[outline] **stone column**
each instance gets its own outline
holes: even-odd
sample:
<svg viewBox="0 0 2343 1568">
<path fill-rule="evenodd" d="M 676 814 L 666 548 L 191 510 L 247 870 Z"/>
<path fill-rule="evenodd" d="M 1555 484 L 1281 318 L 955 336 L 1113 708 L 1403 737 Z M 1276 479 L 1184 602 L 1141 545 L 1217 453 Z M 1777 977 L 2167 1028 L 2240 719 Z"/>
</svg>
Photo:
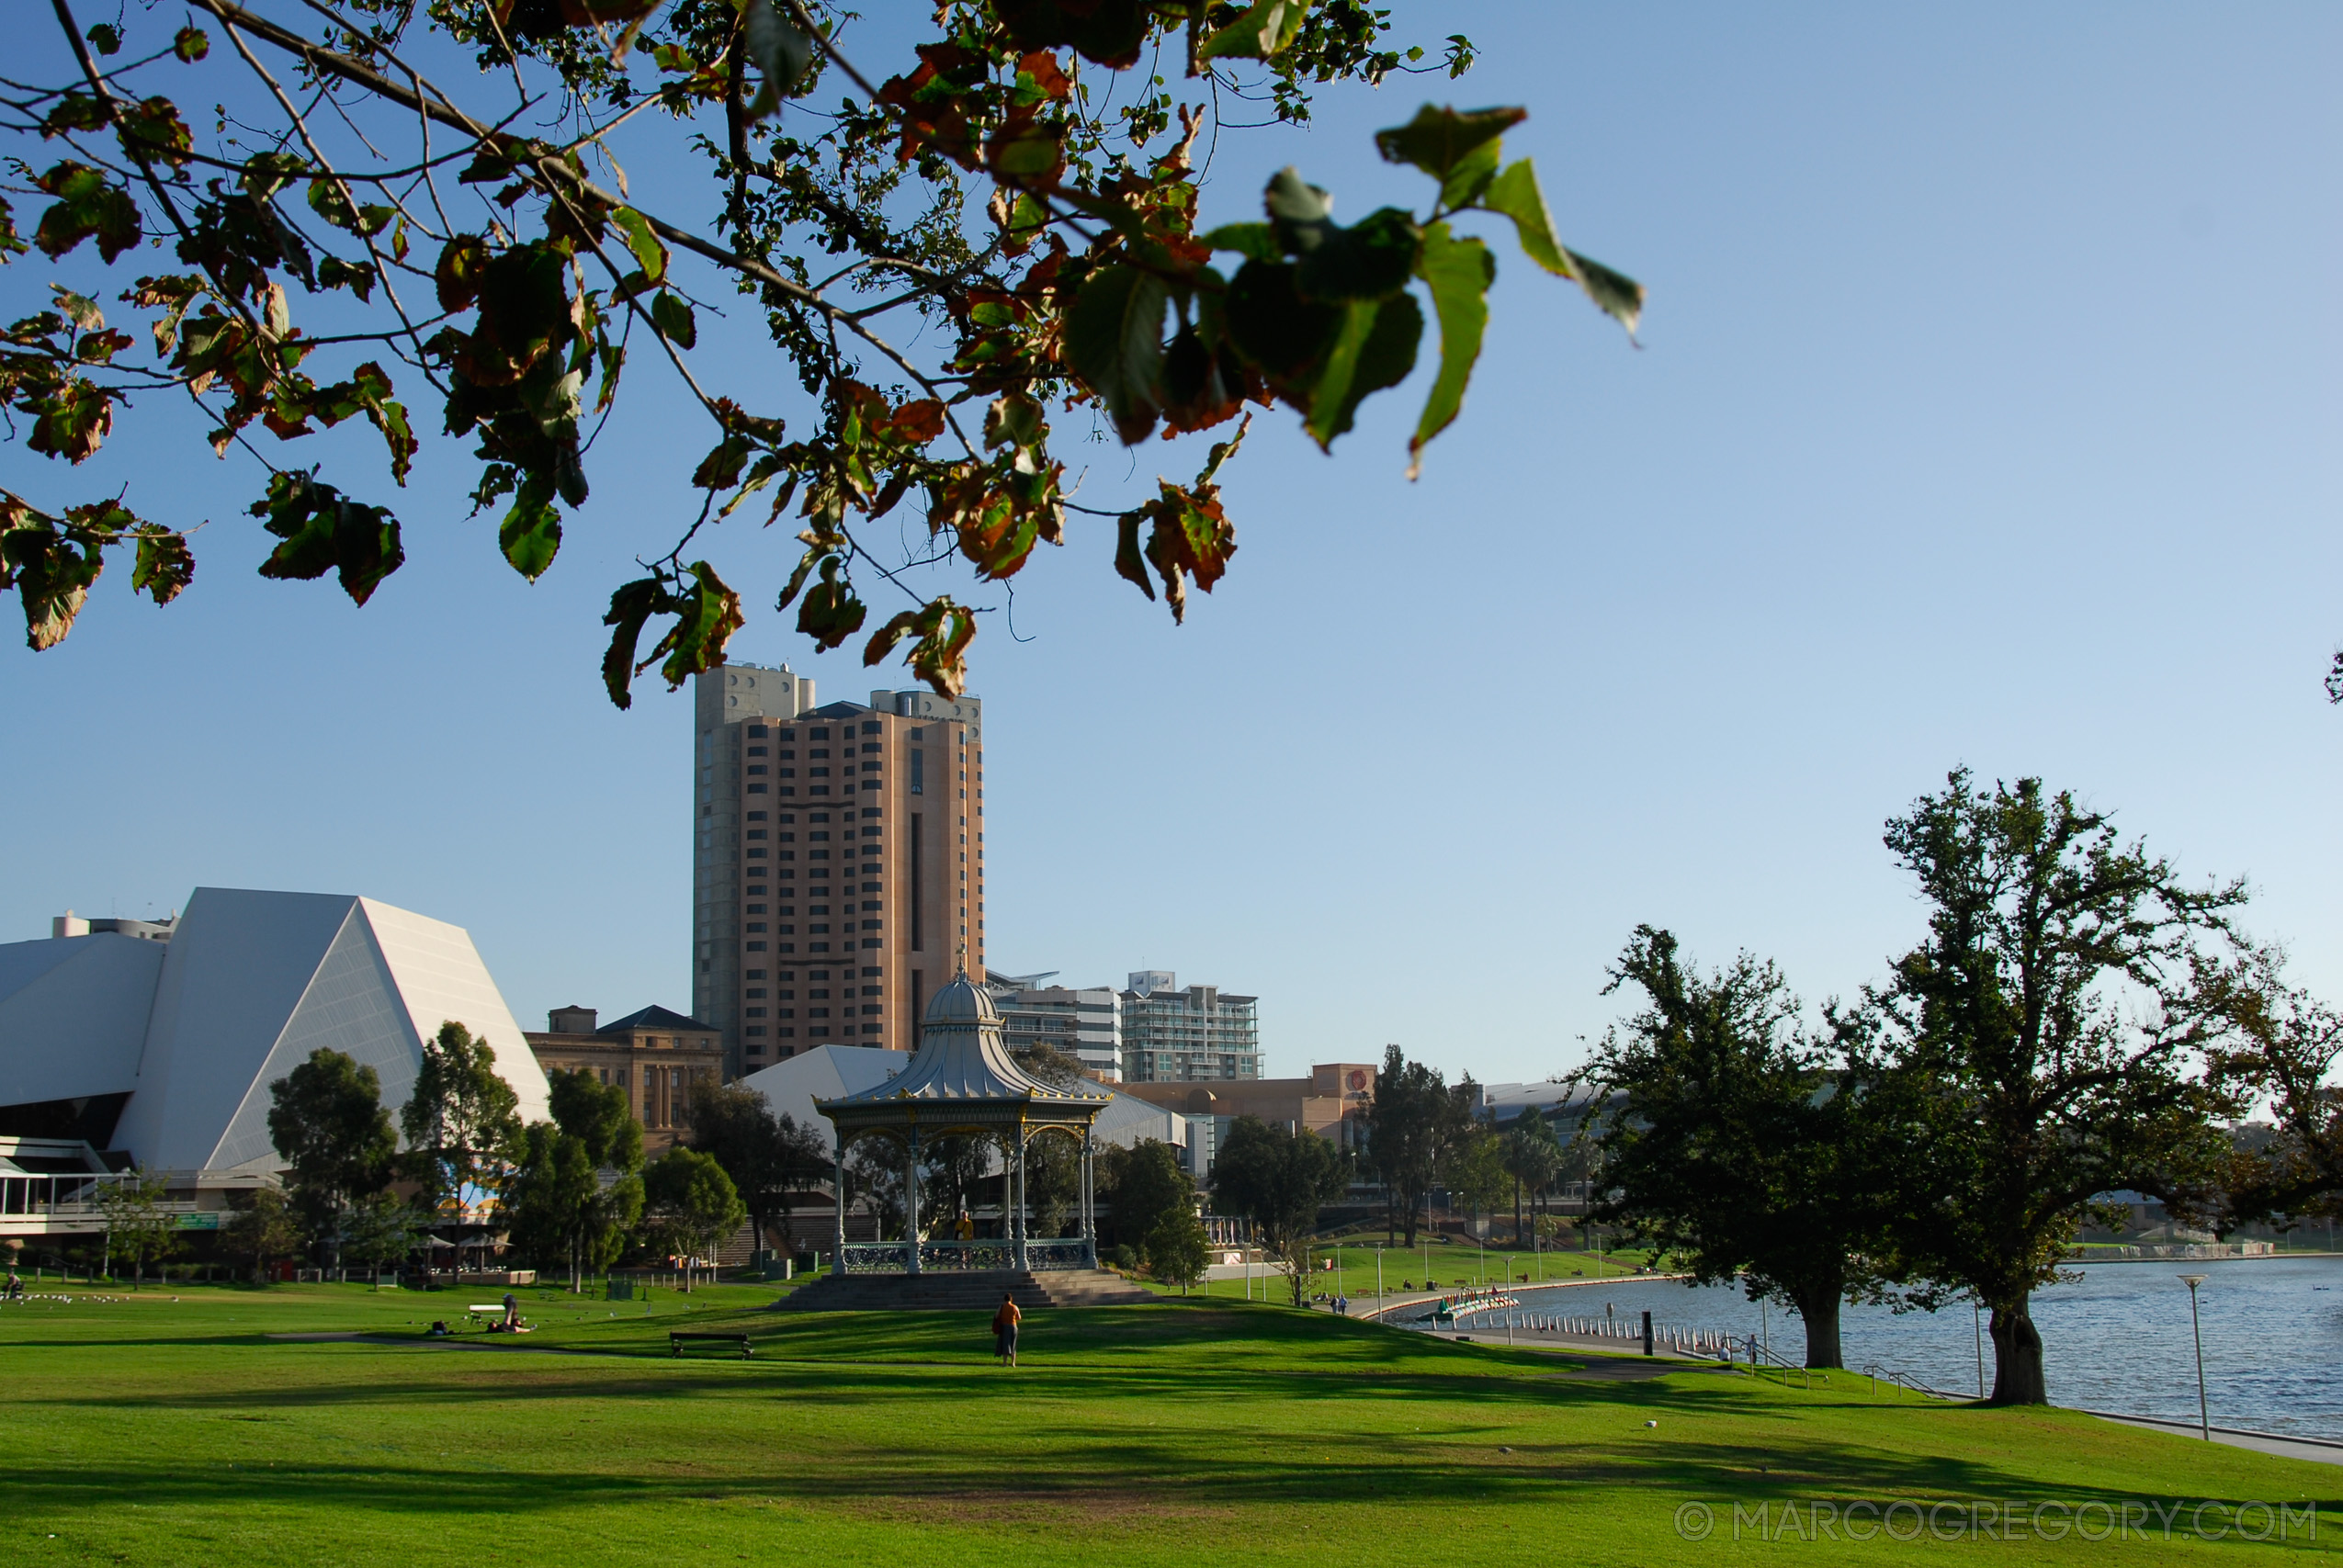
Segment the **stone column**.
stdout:
<svg viewBox="0 0 2343 1568">
<path fill-rule="evenodd" d="M 1098 1266 L 1095 1230 L 1094 1173 L 1095 1145 L 1091 1131 L 1085 1129 L 1081 1152 L 1080 1180 L 1081 1190 L 1081 1235 L 1085 1268 L 1095 1269 Z"/>
<path fill-rule="evenodd" d="M 846 1213 L 847 1193 L 844 1163 L 845 1140 L 842 1131 L 837 1137 L 834 1153 L 834 1171 L 835 1215 L 833 1230 L 833 1253 L 832 1269 L 833 1275 L 843 1276 L 846 1271 L 844 1250 L 846 1244 Z"/>
<path fill-rule="evenodd" d="M 918 1164 L 920 1140 L 919 1130 L 914 1126 L 908 1133 L 905 1175 L 905 1242 L 906 1272 L 915 1276 L 921 1272 L 919 1236 L 920 1189 Z"/>
<path fill-rule="evenodd" d="M 1027 1243 L 1027 1198 L 1026 1131 L 1021 1124 L 1017 1130 L 1017 1145 L 1014 1170 L 1015 1202 L 1014 1211 L 1014 1265 L 1020 1271 L 1030 1268 Z"/>
</svg>

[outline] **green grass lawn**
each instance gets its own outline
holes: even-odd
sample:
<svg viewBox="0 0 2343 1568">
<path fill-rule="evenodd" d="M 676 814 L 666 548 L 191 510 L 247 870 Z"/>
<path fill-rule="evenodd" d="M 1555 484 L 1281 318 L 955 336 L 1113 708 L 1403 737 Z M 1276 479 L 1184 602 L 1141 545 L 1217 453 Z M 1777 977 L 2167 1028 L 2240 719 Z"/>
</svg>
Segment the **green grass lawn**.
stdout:
<svg viewBox="0 0 2343 1568">
<path fill-rule="evenodd" d="M 844 1564 L 1510 1563 L 1562 1553 L 1574 1563 L 1878 1558 L 2048 1561 L 2072 1557 L 2076 1540 L 1919 1542 L 1729 1539 L 1731 1507 L 1904 1498 L 2151 1505 L 2343 1497 L 2343 1472 L 2117 1427 L 2063 1411 L 1980 1411 L 1871 1394 L 1860 1378 L 1807 1393 L 1706 1371 L 1608 1382 L 1578 1371 L 1599 1361 L 1465 1344 L 1220 1298 L 1029 1314 L 1021 1368 L 995 1366 L 980 1315 L 776 1314 L 772 1286 L 727 1286 L 621 1303 L 522 1292 L 540 1331 L 519 1340 L 465 1334 L 454 1348 L 419 1338 L 430 1319 L 501 1292 L 376 1293 L 358 1286 L 205 1289 L 0 1309 L 6 1426 L 0 1551 L 10 1563 L 813 1562 Z M 756 1359 L 670 1358 L 666 1332 L 685 1325 L 751 1333 Z M 2278 1550 L 2155 1538 L 2105 1543 L 2124 1560 Z M 1685 1504 L 1716 1510 L 1715 1534 L 1687 1544 L 1672 1525 Z M 2314 1551 L 2343 1548 L 2342 1500 L 2320 1511 Z M 336 1331 L 377 1333 L 392 1342 L 269 1338 Z"/>
</svg>

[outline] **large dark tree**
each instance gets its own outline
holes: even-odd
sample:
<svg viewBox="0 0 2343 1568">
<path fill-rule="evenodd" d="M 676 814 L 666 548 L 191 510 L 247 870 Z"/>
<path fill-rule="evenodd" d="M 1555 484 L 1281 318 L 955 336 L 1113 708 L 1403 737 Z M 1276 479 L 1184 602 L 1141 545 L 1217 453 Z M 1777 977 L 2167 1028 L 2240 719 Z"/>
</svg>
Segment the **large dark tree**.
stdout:
<svg viewBox="0 0 2343 1568">
<path fill-rule="evenodd" d="M 1929 910 L 1928 937 L 1896 962 L 1892 980 L 1870 999 L 1885 1060 L 1914 1096 L 1919 1117 L 1907 1178 L 1937 1201 L 1911 1207 L 1899 1243 L 1914 1268 L 1943 1286 L 1969 1291 L 1991 1312 L 1996 1404 L 2046 1402 L 2043 1342 L 2029 1312 L 2032 1292 L 2051 1280 L 2097 1195 L 2123 1189 L 2174 1194 L 2213 1179 L 2224 1143 L 2210 1122 L 2228 1102 L 2192 1070 L 2196 1055 L 2215 1034 L 2194 985 L 2207 939 L 2226 936 L 2230 911 L 2246 900 L 2242 883 L 2187 886 L 2168 862 L 2121 839 L 2110 818 L 2031 779 L 1984 788 L 1963 770 L 1888 825 L 1885 841 L 1917 884 Z"/>
<path fill-rule="evenodd" d="M 381 1101 L 377 1070 L 338 1052 L 320 1047 L 284 1077 L 272 1082 L 268 1125 L 273 1147 L 289 1164 L 287 1181 L 290 1201 L 311 1235 L 325 1246 L 327 1267 L 340 1268 L 345 1217 L 353 1205 L 383 1190 L 394 1171 L 398 1139 Z"/>
<path fill-rule="evenodd" d="M 790 1227 L 791 1194 L 821 1183 L 832 1173 L 830 1148 L 820 1134 L 786 1115 L 776 1116 L 763 1093 L 741 1084 L 719 1085 L 703 1079 L 692 1086 L 689 1145 L 714 1157 L 731 1179 L 753 1224 L 760 1250 L 777 1229 L 786 1247 L 795 1246 Z"/>
<path fill-rule="evenodd" d="M 1340 1151 L 1310 1130 L 1273 1127 L 1255 1116 L 1237 1118 L 1215 1159 L 1213 1194 L 1216 1213 L 1245 1216 L 1253 1223 L 1267 1252 L 1288 1280 L 1295 1307 L 1302 1306 L 1307 1284 L 1307 1251 L 1323 1206 L 1341 1197 L 1350 1179 L 1350 1162 Z"/>
<path fill-rule="evenodd" d="M 1420 1219 L 1433 1190 L 1473 1134 L 1470 1078 L 1450 1087 L 1438 1070 L 1421 1062 L 1409 1062 L 1397 1044 L 1388 1046 L 1367 1115 L 1368 1161 L 1386 1187 L 1395 1228 L 1404 1228 L 1404 1245 L 1413 1247 Z"/>
<path fill-rule="evenodd" d="M 2214 1077 L 2241 1100 L 2265 1100 L 2275 1122 L 2264 1138 L 2235 1137 L 2216 1182 L 2202 1193 L 2183 1193 L 2178 1208 L 2224 1232 L 2253 1220 L 2294 1223 L 2343 1211 L 2343 1090 L 2330 1080 L 2343 1052 L 2343 1013 L 2285 979 L 2283 952 L 2268 948 L 2246 952 L 2225 962 L 2201 962 L 2197 991 L 2202 1014 L 2222 1032 L 2213 1055 Z"/>
<path fill-rule="evenodd" d="M 724 1168 L 711 1156 L 678 1144 L 645 1168 L 645 1230 L 653 1246 L 676 1256 L 683 1262 L 685 1290 L 690 1290 L 695 1258 L 712 1262 L 722 1243 L 735 1233 L 748 1213 Z"/>
<path fill-rule="evenodd" d="M 1158 1140 L 1144 1139 L 1128 1147 L 1108 1146 L 1098 1162 L 1097 1176 L 1107 1224 L 1115 1243 L 1143 1250 L 1149 1236 L 1170 1217 L 1183 1211 L 1193 1215 L 1197 1205 L 1195 1183 L 1181 1164 L 1177 1149 Z"/>
<path fill-rule="evenodd" d="M 668 473 L 664 528 L 603 545 L 643 568 L 611 595 L 604 674 L 614 702 L 653 662 L 672 684 L 719 660 L 743 609 L 709 561 L 706 526 L 791 520 L 793 567 L 777 605 L 822 649 L 865 634 L 866 592 L 903 597 L 866 637 L 866 663 L 897 651 L 939 691 L 958 690 L 977 608 L 904 575 L 957 552 L 980 585 L 1009 579 L 1078 512 L 1107 520 L 1118 574 L 1181 615 L 1189 586 L 1210 590 L 1236 549 L 1217 476 L 1243 434 L 1245 405 L 1289 404 L 1321 448 L 1350 429 L 1362 400 L 1408 376 L 1437 320 L 1436 367 L 1410 456 L 1454 420 L 1485 332 L 1495 254 L 1471 230 L 1511 230 L 1527 258 L 1633 328 L 1641 288 L 1561 244 L 1530 161 L 1504 162 L 1498 140 L 1524 112 L 1426 107 L 1376 141 L 1428 203 L 1335 222 L 1332 197 L 1289 167 L 1268 179 L 1249 220 L 1197 228 L 1203 170 L 1249 122 L 1304 120 L 1323 85 L 1434 69 L 1364 1 L 970 0 L 937 6 L 921 41 L 849 38 L 850 10 L 814 0 L 290 0 L 77 17 L 70 0 L 50 0 L 58 29 L 39 62 L 19 36 L 0 119 L 16 137 L 25 228 L 0 205 L 0 251 L 69 265 L 28 282 L 0 387 L 25 450 L 79 465 L 112 438 L 167 470 L 153 411 L 192 399 L 210 450 L 254 468 L 254 514 L 278 542 L 260 570 L 272 578 L 336 577 L 361 604 L 402 564 L 406 542 L 380 481 L 305 464 L 292 443 L 347 420 L 374 426 L 394 486 L 419 465 L 466 461 L 506 563 L 534 581 L 588 504 L 588 457 L 631 368 L 657 364 L 655 389 L 702 431 Z M 0 585 L 19 592 L 35 649 L 63 637 L 107 559 L 130 554 L 134 585 L 164 604 L 191 580 L 191 528 L 165 485 L 0 498 Z M 1103 508 L 1070 500 L 1060 449 L 1105 430 L 1120 440 L 1228 428 L 1194 480 L 1143 480 Z M 729 298 L 723 353 L 705 353 L 698 326 Z M 1461 73 L 1472 49 L 1453 35 L 1445 67 Z M 880 520 L 907 502 L 925 526 Z"/>
<path fill-rule="evenodd" d="M 523 1132 L 515 1092 L 496 1071 L 494 1049 L 458 1022 L 449 1020 L 423 1047 L 416 1080 L 400 1121 L 408 1148 L 403 1163 L 408 1176 L 417 1183 L 416 1202 L 426 1213 L 436 1215 L 453 1207 L 455 1223 L 470 1225 L 465 1208 L 497 1202 L 502 1185 L 520 1154 Z"/>
<path fill-rule="evenodd" d="M 599 1082 L 590 1071 L 579 1069 L 549 1074 L 550 1122 L 532 1123 L 526 1129 L 514 1171 L 506 1180 L 504 1199 L 514 1244 L 542 1267 L 560 1267 L 568 1272 L 573 1292 L 581 1287 L 582 1275 L 605 1269 L 616 1259 L 644 1209 L 640 1131 L 624 1089 Z"/>
<path fill-rule="evenodd" d="M 1794 1305 L 1805 1325 L 1808 1367 L 1840 1366 L 1840 1302 L 1878 1298 L 1886 1281 L 1886 1239 L 1901 1185 L 1894 1139 L 1901 1125 L 1880 1101 L 1882 1096 L 1800 1024 L 1800 1004 L 1774 966 L 1744 953 L 1713 975 L 1684 962 L 1670 932 L 1639 925 L 1614 969 L 1605 994 L 1634 987 L 1644 1006 L 1604 1035 L 1584 1073 L 1598 1103 L 1587 1125 L 1602 1156 L 1604 1198 L 1590 1208 L 1590 1218 L 1621 1225 L 1663 1252 L 1698 1284 L 1739 1279 L 1752 1299 L 1773 1298 Z"/>
</svg>

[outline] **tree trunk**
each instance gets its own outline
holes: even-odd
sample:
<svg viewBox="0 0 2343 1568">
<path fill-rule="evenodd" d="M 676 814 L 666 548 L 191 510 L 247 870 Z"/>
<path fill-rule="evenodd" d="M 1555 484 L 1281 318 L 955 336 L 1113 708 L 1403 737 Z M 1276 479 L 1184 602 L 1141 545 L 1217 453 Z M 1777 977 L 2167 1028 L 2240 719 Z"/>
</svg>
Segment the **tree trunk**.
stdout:
<svg viewBox="0 0 2343 1568">
<path fill-rule="evenodd" d="M 1840 1335 L 1840 1299 L 1836 1291 L 1809 1301 L 1802 1299 L 1795 1302 L 1805 1326 L 1806 1350 L 1805 1364 L 1808 1369 L 1839 1369 L 1844 1364 Z"/>
<path fill-rule="evenodd" d="M 1988 1403 L 1996 1405 L 2047 1404 L 2042 1341 L 2030 1314 L 2029 1297 L 2022 1295 L 2010 1303 L 1993 1305 L 1988 1332 L 1994 1348 L 1996 1368 L 1994 1386 Z"/>
</svg>

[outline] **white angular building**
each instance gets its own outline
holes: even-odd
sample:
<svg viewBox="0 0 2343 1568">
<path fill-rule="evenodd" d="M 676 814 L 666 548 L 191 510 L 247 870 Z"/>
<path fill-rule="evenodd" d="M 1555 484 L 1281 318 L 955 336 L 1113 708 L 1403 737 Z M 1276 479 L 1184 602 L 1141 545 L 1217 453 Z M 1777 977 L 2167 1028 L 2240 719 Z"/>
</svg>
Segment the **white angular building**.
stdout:
<svg viewBox="0 0 2343 1568">
<path fill-rule="evenodd" d="M 401 1107 L 411 1094 L 424 1042 L 452 1020 L 491 1045 L 499 1073 L 515 1089 L 523 1120 L 548 1119 L 548 1081 L 465 930 L 361 897 L 199 887 L 164 940 L 104 931 L 0 945 L 0 1138 L 72 1139 L 198 1188 L 243 1184 L 282 1168 L 267 1134 L 270 1087 L 320 1046 L 337 1050 L 377 1070 L 386 1107 Z"/>
</svg>

